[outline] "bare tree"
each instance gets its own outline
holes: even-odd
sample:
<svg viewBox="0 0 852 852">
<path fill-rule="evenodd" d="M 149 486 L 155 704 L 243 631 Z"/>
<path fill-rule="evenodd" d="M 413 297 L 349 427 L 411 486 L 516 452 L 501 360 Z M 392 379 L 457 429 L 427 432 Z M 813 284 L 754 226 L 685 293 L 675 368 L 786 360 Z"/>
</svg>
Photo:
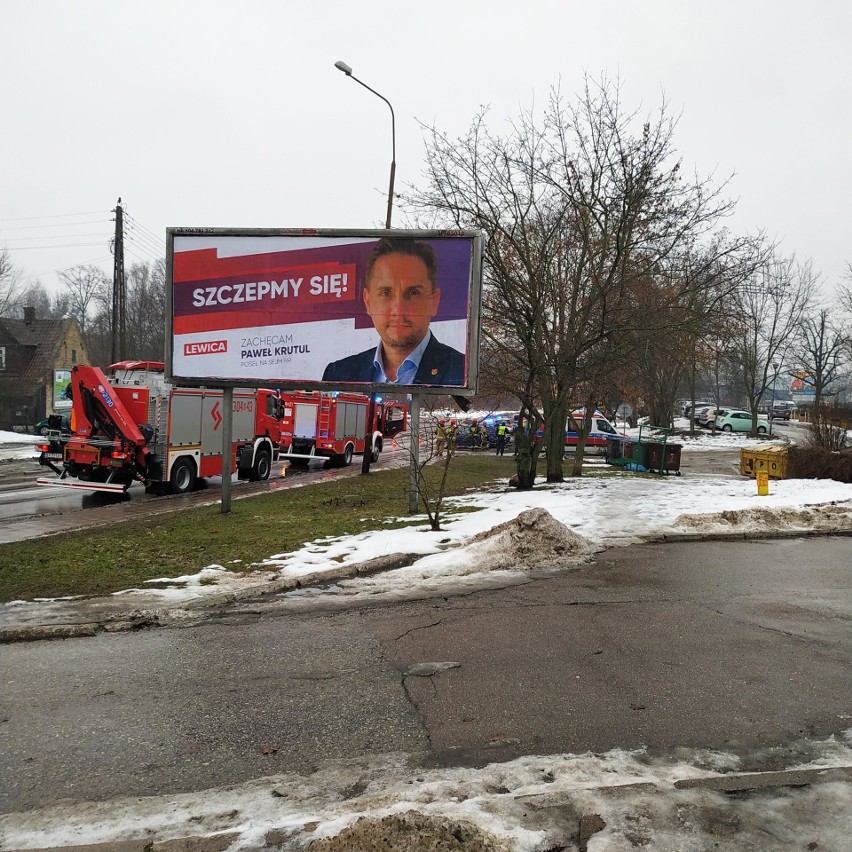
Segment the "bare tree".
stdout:
<svg viewBox="0 0 852 852">
<path fill-rule="evenodd" d="M 76 320 L 85 338 L 95 314 L 98 303 L 103 301 L 104 295 L 109 291 L 110 283 L 105 273 L 99 267 L 92 265 L 78 265 L 59 273 L 60 278 L 65 286 L 69 299 L 68 314 Z"/>
<path fill-rule="evenodd" d="M 846 270 L 843 276 L 844 282 L 838 289 L 837 299 L 841 314 L 840 325 L 840 329 L 845 341 L 847 355 L 852 361 L 852 263 L 847 262 Z"/>
<path fill-rule="evenodd" d="M 23 286 L 23 273 L 11 260 L 8 251 L 4 250 L 0 254 L 0 316 L 10 317 L 18 305 Z"/>
<path fill-rule="evenodd" d="M 22 316 L 24 306 L 34 307 L 37 318 L 60 319 L 69 315 L 69 299 L 66 293 L 59 293 L 51 295 L 43 284 L 37 282 L 24 288 L 21 293 L 19 300 L 19 312 Z"/>
<path fill-rule="evenodd" d="M 832 322 L 830 311 L 825 307 L 804 316 L 797 334 L 794 339 L 791 351 L 804 377 L 803 382 L 814 391 L 814 407 L 819 408 L 829 388 L 841 375 L 846 365 L 847 336 Z"/>
<path fill-rule="evenodd" d="M 852 316 L 852 262 L 847 262 L 846 269 L 843 275 L 844 282 L 840 287 L 838 293 L 838 300 L 841 307 L 846 313 Z"/>
<path fill-rule="evenodd" d="M 450 466 L 455 455 L 455 431 L 452 438 L 443 424 L 444 417 L 438 412 L 435 398 L 431 398 L 427 407 L 421 410 L 421 431 L 415 455 L 413 445 L 409 445 L 408 452 L 415 469 L 415 485 L 419 504 L 425 508 L 431 531 L 440 531 Z"/>
<path fill-rule="evenodd" d="M 518 382 L 514 390 L 530 428 L 517 441 L 518 477 L 521 487 L 532 487 L 537 459 L 536 428 L 543 423 L 546 446 L 562 446 L 567 414 L 585 392 L 592 359 L 639 323 L 632 299 L 636 281 L 649 280 L 662 263 L 697 250 L 732 206 L 710 179 L 685 179 L 674 155 L 673 136 L 676 123 L 663 102 L 656 117 L 633 132 L 637 114 L 622 110 L 620 85 L 604 78 L 596 84 L 587 79 L 584 90 L 572 105 L 554 90 L 540 122 L 525 112 L 504 137 L 489 133 L 482 112 L 463 138 L 453 141 L 433 127 L 427 127 L 426 187 L 406 198 L 412 211 L 441 217 L 444 225 L 480 228 L 487 234 L 485 254 L 484 346 L 500 353 Z M 562 454 L 548 454 L 548 481 L 562 480 Z M 679 277 L 669 298 L 679 300 L 696 279 Z"/>
<path fill-rule="evenodd" d="M 126 340 L 127 356 L 131 359 L 160 361 L 164 359 L 165 345 L 165 264 L 163 260 L 152 263 L 135 263 L 126 270 Z M 93 300 L 93 315 L 87 340 L 94 360 L 106 363 L 110 357 L 112 349 L 112 299 L 113 295 L 111 285 L 98 290 Z"/>
<path fill-rule="evenodd" d="M 733 326 L 730 344 L 729 358 L 740 389 L 747 400 L 752 416 L 752 433 L 757 431 L 758 409 L 774 376 L 773 364 L 782 363 L 814 295 L 816 280 L 810 263 L 799 264 L 794 257 L 784 258 L 774 255 L 744 284 L 732 309 Z"/>
<path fill-rule="evenodd" d="M 165 265 L 162 260 L 152 264 L 145 263 L 132 265 L 127 274 L 127 327 L 128 351 L 133 353 L 134 357 L 144 360 L 160 360 L 164 359 L 165 343 Z"/>
</svg>

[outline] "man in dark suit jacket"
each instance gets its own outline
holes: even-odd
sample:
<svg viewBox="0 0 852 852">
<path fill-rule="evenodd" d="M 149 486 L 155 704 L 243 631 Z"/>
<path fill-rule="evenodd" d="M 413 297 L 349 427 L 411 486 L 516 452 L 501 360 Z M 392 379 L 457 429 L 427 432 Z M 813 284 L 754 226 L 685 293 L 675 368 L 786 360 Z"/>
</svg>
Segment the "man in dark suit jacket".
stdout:
<svg viewBox="0 0 852 852">
<path fill-rule="evenodd" d="M 465 361 L 463 354 L 451 347 L 440 342 L 429 332 L 430 337 L 416 370 L 412 384 L 423 384 L 463 386 Z M 376 382 L 375 365 L 376 349 L 372 348 L 365 351 L 331 363 L 327 366 L 323 376 L 323 381 L 338 382 Z"/>
<path fill-rule="evenodd" d="M 462 353 L 438 341 L 429 328 L 431 319 L 437 314 L 441 291 L 436 287 L 437 267 L 434 251 L 428 243 L 406 239 L 384 238 L 377 243 L 367 260 L 366 285 L 363 294 L 365 306 L 381 339 L 377 347 L 330 363 L 324 372 L 323 382 L 389 382 L 403 384 L 446 385 L 464 386 L 465 382 L 465 359 Z"/>
</svg>

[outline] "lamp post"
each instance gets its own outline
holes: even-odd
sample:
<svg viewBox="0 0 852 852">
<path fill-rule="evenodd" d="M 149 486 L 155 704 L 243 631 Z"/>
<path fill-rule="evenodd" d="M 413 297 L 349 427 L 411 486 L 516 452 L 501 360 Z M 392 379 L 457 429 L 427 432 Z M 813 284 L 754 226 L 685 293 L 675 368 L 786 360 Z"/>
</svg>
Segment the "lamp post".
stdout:
<svg viewBox="0 0 852 852">
<path fill-rule="evenodd" d="M 390 109 L 392 124 L 392 158 L 391 163 L 385 228 L 391 229 L 394 181 L 395 177 L 395 118 L 393 108 L 388 99 L 353 75 L 351 66 L 340 60 L 334 63 L 336 68 L 385 102 Z M 368 474 L 373 450 L 373 424 L 375 416 L 375 393 L 370 395 L 367 417 L 367 434 L 365 442 L 365 449 L 362 464 L 362 474 Z"/>
<path fill-rule="evenodd" d="M 385 97 L 375 90 L 353 75 L 351 66 L 342 61 L 336 61 L 335 67 L 349 77 L 385 102 L 388 106 L 391 113 L 392 129 L 392 158 L 390 170 L 390 174 L 386 220 L 386 228 L 391 229 L 393 196 L 395 173 L 395 118 L 393 108 L 390 102 Z"/>
<path fill-rule="evenodd" d="M 780 364 L 772 363 L 773 373 L 773 379 L 771 395 L 771 402 L 768 416 L 770 431 L 770 435 L 772 434 L 773 416 L 773 412 L 775 396 L 775 389 L 778 373 L 780 368 Z"/>
</svg>

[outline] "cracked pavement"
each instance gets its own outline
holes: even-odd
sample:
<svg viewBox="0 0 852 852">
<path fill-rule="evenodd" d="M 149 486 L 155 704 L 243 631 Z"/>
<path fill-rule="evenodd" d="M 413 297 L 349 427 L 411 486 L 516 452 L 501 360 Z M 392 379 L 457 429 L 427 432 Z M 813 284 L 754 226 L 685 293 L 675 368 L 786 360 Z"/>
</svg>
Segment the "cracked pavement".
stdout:
<svg viewBox="0 0 852 852">
<path fill-rule="evenodd" d="M 207 621 L 128 633 L 102 633 L 72 640 L 4 645 L 2 810 L 25 810 L 62 797 L 89 800 L 196 790 L 288 771 L 309 772 L 320 760 L 402 752 L 423 765 L 478 766 L 523 755 L 647 747 L 654 753 L 677 747 L 720 748 L 742 754 L 749 770 L 748 757 L 772 745 L 840 733 L 852 717 L 852 683 L 847 662 L 852 656 L 852 537 L 645 545 L 608 551 L 578 572 L 531 575 L 523 586 L 341 611 L 286 612 L 271 599 L 251 602 L 250 613 L 227 607 Z"/>
</svg>

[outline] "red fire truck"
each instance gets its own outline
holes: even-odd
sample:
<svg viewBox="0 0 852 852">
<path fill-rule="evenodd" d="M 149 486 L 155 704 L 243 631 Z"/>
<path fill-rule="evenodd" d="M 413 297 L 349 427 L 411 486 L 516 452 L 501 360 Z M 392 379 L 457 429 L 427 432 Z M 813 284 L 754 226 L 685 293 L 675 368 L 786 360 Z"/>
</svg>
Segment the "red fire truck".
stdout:
<svg viewBox="0 0 852 852">
<path fill-rule="evenodd" d="M 199 478 L 223 474 L 222 424 L 224 419 L 222 390 L 174 386 L 165 379 L 163 362 L 124 361 L 108 367 L 109 376 L 97 367 L 75 366 L 71 372 L 71 436 L 50 430 L 40 446 L 40 464 L 53 470 L 58 476 L 36 480 L 41 485 L 111 492 L 125 491 L 134 481 L 141 481 L 151 491 L 189 492 Z M 242 479 L 266 480 L 279 453 L 280 421 L 279 393 L 266 389 L 234 389 L 232 409 L 232 440 L 227 467 Z"/>
<path fill-rule="evenodd" d="M 354 455 L 364 453 L 368 433 L 367 420 L 369 396 L 357 393 L 341 392 L 294 392 L 281 394 L 281 458 L 290 460 L 293 464 L 304 465 L 314 458 L 327 458 L 333 466 L 342 467 L 350 464 Z M 405 430 L 408 408 L 406 403 L 376 398 L 373 421 L 370 427 L 373 439 L 372 462 L 377 461 L 382 451 L 385 439 Z"/>
</svg>

